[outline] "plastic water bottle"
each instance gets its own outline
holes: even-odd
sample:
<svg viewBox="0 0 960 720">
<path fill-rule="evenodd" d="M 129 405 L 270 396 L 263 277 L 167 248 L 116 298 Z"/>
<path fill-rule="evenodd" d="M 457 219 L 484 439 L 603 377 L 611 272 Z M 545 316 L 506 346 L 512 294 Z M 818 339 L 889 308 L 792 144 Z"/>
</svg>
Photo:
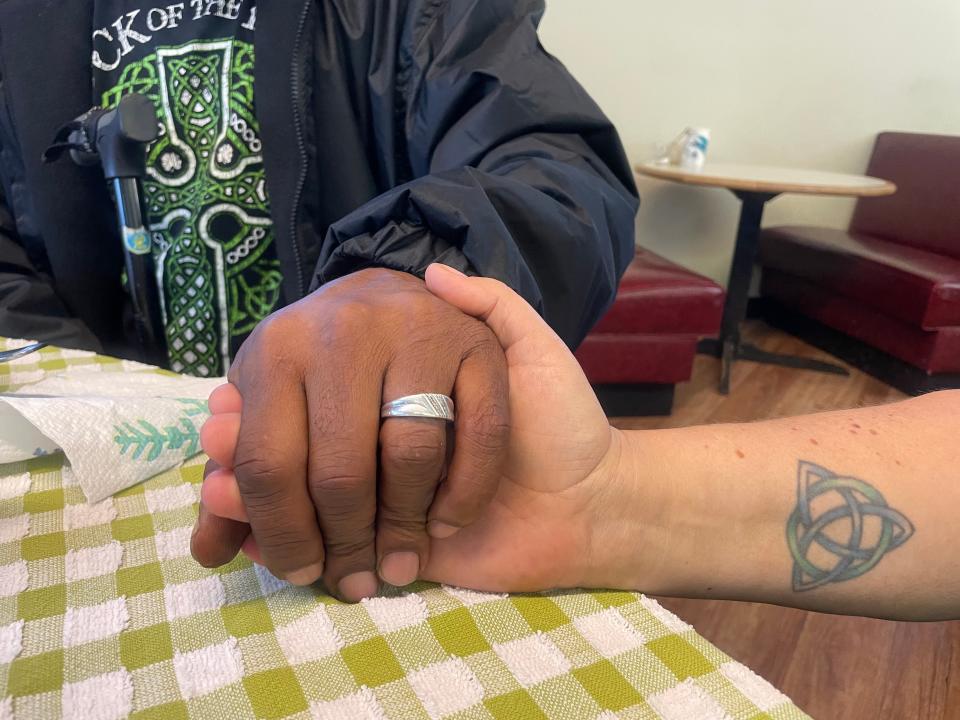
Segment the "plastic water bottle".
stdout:
<svg viewBox="0 0 960 720">
<path fill-rule="evenodd" d="M 705 128 L 687 128 L 686 136 L 681 155 L 680 164 L 683 169 L 691 171 L 701 171 L 704 167 L 710 143 L 710 130 Z"/>
</svg>

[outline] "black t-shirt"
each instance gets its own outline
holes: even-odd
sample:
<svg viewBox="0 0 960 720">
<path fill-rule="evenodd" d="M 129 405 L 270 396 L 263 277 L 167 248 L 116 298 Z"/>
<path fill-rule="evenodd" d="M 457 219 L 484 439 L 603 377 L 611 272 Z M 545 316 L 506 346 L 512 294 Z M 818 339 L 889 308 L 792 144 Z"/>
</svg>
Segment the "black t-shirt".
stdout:
<svg viewBox="0 0 960 720">
<path fill-rule="evenodd" d="M 131 0 L 96 0 L 92 56 L 95 104 L 111 107 L 127 94 L 137 91 L 155 100 L 162 133 L 149 151 L 145 189 L 149 227 L 153 237 L 171 367 L 176 371 L 204 376 L 224 374 L 232 357 L 251 329 L 280 305 L 282 277 L 274 243 L 254 100 L 254 39 L 257 0 L 196 0 L 161 4 Z"/>
</svg>

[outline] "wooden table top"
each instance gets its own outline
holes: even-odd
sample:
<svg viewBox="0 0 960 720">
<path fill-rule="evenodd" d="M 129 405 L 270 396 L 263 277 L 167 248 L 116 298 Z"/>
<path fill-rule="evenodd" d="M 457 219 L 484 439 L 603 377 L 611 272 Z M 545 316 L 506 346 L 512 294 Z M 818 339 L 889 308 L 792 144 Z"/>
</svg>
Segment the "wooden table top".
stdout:
<svg viewBox="0 0 960 720">
<path fill-rule="evenodd" d="M 689 170 L 676 166 L 654 163 L 644 163 L 634 167 L 637 173 L 655 178 L 687 184 L 724 188 L 750 192 L 779 194 L 786 193 L 832 196 L 865 197 L 877 197 L 890 195 L 896 192 L 896 185 L 886 180 L 866 176 L 771 166 L 709 163 L 700 171 Z"/>
</svg>

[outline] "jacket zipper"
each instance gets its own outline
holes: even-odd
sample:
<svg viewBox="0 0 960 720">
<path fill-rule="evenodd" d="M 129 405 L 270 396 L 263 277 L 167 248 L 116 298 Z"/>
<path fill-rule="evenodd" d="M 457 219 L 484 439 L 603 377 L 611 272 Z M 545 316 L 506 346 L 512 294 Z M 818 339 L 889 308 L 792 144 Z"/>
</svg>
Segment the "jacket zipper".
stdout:
<svg viewBox="0 0 960 720">
<path fill-rule="evenodd" d="M 301 202 L 306 182 L 308 156 L 304 138 L 301 113 L 301 93 L 298 80 L 298 70 L 299 56 L 310 8 L 311 0 L 306 0 L 303 4 L 295 36 L 293 58 L 291 70 L 291 84 L 294 112 L 293 111 L 295 135 L 300 161 L 299 175 L 293 196 L 293 208 L 291 216 L 290 234 L 294 257 L 297 277 L 297 287 L 301 299 L 305 294 L 305 286 L 302 267 L 303 268 L 297 230 Z"/>
</svg>

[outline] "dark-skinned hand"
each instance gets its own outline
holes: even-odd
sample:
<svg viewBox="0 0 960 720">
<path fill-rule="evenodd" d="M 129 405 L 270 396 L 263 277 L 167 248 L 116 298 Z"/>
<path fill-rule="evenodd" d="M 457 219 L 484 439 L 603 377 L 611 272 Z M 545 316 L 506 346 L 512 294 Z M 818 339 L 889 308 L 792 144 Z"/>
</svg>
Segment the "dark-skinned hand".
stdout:
<svg viewBox="0 0 960 720">
<path fill-rule="evenodd" d="M 322 578 L 330 591 L 351 602 L 377 594 L 379 578 L 399 587 L 415 581 L 429 562 L 429 538 L 449 538 L 479 518 L 496 492 L 509 438 L 507 365 L 499 342 L 487 326 L 431 294 L 421 279 L 392 270 L 368 269 L 336 281 L 265 320 L 247 339 L 230 369 L 229 382 L 210 397 L 212 416 L 201 432 L 202 445 L 212 460 L 207 472 L 234 477 L 248 524 L 216 517 L 202 508 L 191 546 L 196 561 L 211 568 L 229 562 L 242 547 L 255 548 L 256 558 L 275 575 L 300 586 Z M 443 421 L 396 418 L 380 421 L 382 403 L 417 393 L 442 393 L 455 398 L 457 417 L 448 454 L 448 427 Z"/>
<path fill-rule="evenodd" d="M 648 499 L 642 493 L 640 506 L 630 503 L 622 480 L 633 472 L 623 469 L 624 437 L 610 426 L 576 359 L 551 329 L 522 298 L 496 280 L 464 277 L 439 264 L 427 270 L 427 285 L 432 292 L 459 309 L 484 320 L 496 334 L 505 350 L 509 371 L 511 426 L 509 445 L 496 496 L 476 522 L 447 539 L 431 539 L 430 560 L 421 574 L 425 580 L 496 592 L 528 592 L 563 587 L 637 587 L 622 584 L 634 569 L 638 550 L 631 529 L 642 523 Z M 203 484 L 204 509 L 217 523 L 244 523 L 246 514 L 234 479 L 225 473 L 212 473 Z M 260 561 L 255 541 L 246 542 L 243 551 L 255 561 Z M 220 438 L 229 457 L 229 438 Z"/>
</svg>

